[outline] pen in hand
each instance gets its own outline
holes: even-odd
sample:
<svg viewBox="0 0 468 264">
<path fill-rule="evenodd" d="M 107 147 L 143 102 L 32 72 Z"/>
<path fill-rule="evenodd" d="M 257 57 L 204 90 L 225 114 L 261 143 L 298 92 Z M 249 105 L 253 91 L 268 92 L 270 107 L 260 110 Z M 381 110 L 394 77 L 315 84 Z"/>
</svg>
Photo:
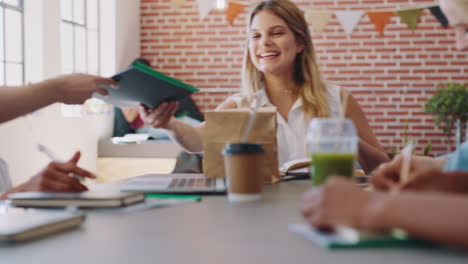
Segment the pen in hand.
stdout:
<svg viewBox="0 0 468 264">
<path fill-rule="evenodd" d="M 400 180 L 403 184 L 409 181 L 410 179 L 410 170 L 411 156 L 413 148 L 413 144 L 410 142 L 409 142 L 402 151 L 401 153 L 403 157 L 400 175 Z"/>
<path fill-rule="evenodd" d="M 44 153 L 46 155 L 52 160 L 56 162 L 64 162 L 64 161 L 58 158 L 50 149 L 45 146 L 41 144 L 37 144 L 37 146 L 40 152 Z M 74 173 L 70 173 L 70 176 L 78 180 L 79 181 L 83 181 L 84 179 L 85 178 L 81 176 Z"/>
</svg>

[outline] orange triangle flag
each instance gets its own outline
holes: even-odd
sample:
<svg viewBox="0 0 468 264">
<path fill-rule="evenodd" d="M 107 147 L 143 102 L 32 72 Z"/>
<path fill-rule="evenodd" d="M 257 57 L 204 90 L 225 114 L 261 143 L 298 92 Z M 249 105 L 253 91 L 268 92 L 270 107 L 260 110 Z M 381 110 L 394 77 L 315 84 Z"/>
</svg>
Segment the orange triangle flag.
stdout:
<svg viewBox="0 0 468 264">
<path fill-rule="evenodd" d="M 393 16 L 394 12 L 368 12 L 367 14 L 371 22 L 372 23 L 373 23 L 377 30 L 380 34 L 382 37 L 385 28 L 388 23 L 389 23 L 392 16 Z"/>
<path fill-rule="evenodd" d="M 229 1 L 231 2 L 228 2 L 228 6 L 225 12 L 226 16 L 227 19 L 231 26 L 233 23 L 235 18 L 243 11 L 246 6 L 246 5 L 238 3 L 233 2 Z"/>
</svg>

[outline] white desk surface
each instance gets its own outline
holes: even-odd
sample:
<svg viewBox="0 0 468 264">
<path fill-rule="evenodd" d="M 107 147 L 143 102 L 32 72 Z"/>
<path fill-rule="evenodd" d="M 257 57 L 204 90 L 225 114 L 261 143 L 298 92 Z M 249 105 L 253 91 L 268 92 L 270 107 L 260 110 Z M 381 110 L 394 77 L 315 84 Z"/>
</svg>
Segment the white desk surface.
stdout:
<svg viewBox="0 0 468 264">
<path fill-rule="evenodd" d="M 212 263 L 315 263 L 324 264 L 328 263 L 351 264 L 377 263 L 381 264 L 412 263 L 436 264 L 468 263 L 468 253 L 446 249 L 363 249 L 330 251 L 320 248 L 287 229 L 288 223 L 300 221 L 299 202 L 301 195 L 309 186 L 307 180 L 298 182 L 285 182 L 265 187 L 262 201 L 246 204 L 233 205 L 228 203 L 225 196 L 204 196 L 202 202 L 129 214 L 107 214 L 95 212 L 90 213 L 82 228 L 27 243 L 13 246 L 0 246 L 0 263 L 78 263 L 82 264 L 93 263 Z M 96 186 L 93 190 L 107 190 L 118 189 L 119 182 Z"/>
</svg>

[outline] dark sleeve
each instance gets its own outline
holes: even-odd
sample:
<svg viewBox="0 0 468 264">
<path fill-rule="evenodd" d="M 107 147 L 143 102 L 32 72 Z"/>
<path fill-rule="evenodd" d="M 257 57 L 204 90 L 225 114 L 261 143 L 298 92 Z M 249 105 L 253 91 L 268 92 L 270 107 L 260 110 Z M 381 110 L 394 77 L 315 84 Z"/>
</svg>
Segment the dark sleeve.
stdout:
<svg viewBox="0 0 468 264">
<path fill-rule="evenodd" d="M 183 97 L 179 102 L 179 106 L 175 114 L 177 116 L 181 115 L 185 113 L 190 117 L 198 120 L 202 122 L 204 121 L 204 117 L 202 113 L 200 111 L 191 97 Z"/>
<path fill-rule="evenodd" d="M 120 108 L 114 108 L 114 122 L 113 133 L 113 137 L 121 137 L 129 133 L 135 133 L 135 130 L 131 129 L 122 112 Z"/>
</svg>

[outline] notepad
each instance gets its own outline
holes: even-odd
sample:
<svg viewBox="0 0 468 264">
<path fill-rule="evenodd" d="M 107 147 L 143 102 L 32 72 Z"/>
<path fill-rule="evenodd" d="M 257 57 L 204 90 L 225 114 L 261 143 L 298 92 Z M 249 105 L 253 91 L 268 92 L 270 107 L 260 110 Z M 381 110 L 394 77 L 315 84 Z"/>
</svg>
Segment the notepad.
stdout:
<svg viewBox="0 0 468 264">
<path fill-rule="evenodd" d="M 77 227 L 85 220 L 85 216 L 83 213 L 75 211 L 50 211 L 28 210 L 23 212 L 19 212 L 0 214 L 0 243 L 6 244 L 22 242 L 51 234 Z"/>
<path fill-rule="evenodd" d="M 322 247 L 330 249 L 351 248 L 362 248 L 385 247 L 422 247 L 420 246 L 429 247 L 436 245 L 430 242 L 409 237 L 404 231 L 396 229 L 390 232 L 380 233 L 361 231 L 346 227 L 339 227 L 336 232 L 329 233 L 327 232 L 322 232 L 316 229 L 310 227 L 306 224 L 300 223 L 295 223 L 288 226 L 289 230 L 300 235 L 318 245 Z"/>
<path fill-rule="evenodd" d="M 9 194 L 8 197 L 10 204 L 14 206 L 25 207 L 43 207 L 48 208 L 73 206 L 87 208 L 113 208 L 122 207 L 143 202 L 145 198 L 144 194 L 138 193 L 102 193 L 94 192 L 72 193 L 58 193 L 36 192 L 25 192 L 21 193 L 17 193 Z"/>
<path fill-rule="evenodd" d="M 175 79 L 155 70 L 148 66 L 138 62 L 134 62 L 130 68 L 112 77 L 119 85 L 118 89 L 107 86 L 102 86 L 109 92 L 109 96 L 103 96 L 96 93 L 92 96 L 119 107 L 138 107 L 139 104 L 143 104 L 152 109 L 156 107 L 163 102 L 179 100 L 199 90 L 196 88 L 179 80 Z"/>
</svg>

